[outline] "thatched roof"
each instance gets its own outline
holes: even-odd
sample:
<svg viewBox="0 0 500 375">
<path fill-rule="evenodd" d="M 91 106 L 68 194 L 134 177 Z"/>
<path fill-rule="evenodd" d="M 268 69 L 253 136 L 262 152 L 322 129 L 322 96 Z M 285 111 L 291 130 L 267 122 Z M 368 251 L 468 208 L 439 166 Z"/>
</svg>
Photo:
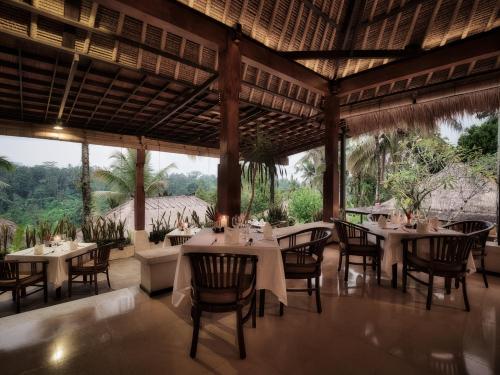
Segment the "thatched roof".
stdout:
<svg viewBox="0 0 500 375">
<path fill-rule="evenodd" d="M 17 227 L 15 223 L 11 221 L 6 219 L 0 218 L 0 226 L 7 225 L 11 228 L 13 232 L 15 231 Z"/>
<path fill-rule="evenodd" d="M 382 0 L 182 0 L 185 5 L 172 0 L 50 0 L 27 2 L 4 0 L 0 4 L 0 120 L 14 120 L 19 128 L 33 124 L 53 124 L 60 116 L 66 128 L 142 137 L 201 149 L 199 153 L 218 150 L 221 116 L 219 79 L 220 53 L 224 48 L 223 42 L 237 23 L 241 23 L 245 47 L 242 51 L 239 131 L 242 138 L 254 136 L 257 126 L 273 143 L 277 154 L 285 156 L 324 144 L 323 105 L 330 79 L 335 81 L 341 106 L 341 119 L 345 119 L 351 135 L 388 127 L 425 126 L 465 111 L 494 111 L 499 107 L 500 51 L 491 40 L 498 40 L 500 22 L 498 1 L 492 0 L 420 0 L 404 1 Z M 309 51 L 344 51 L 347 57 L 291 61 L 286 52 Z M 455 47 L 453 59 L 425 69 L 416 64 L 425 54 L 447 50 Z M 356 51 L 396 51 L 399 57 L 373 58 L 352 58 L 349 52 Z M 412 61 L 413 70 L 388 79 L 386 71 L 399 72 Z M 478 46 L 493 45 L 493 49 L 476 51 L 461 45 L 466 42 Z M 373 73 L 370 83 L 364 84 L 367 73 Z M 0 134 L 10 134 L 0 126 Z"/>
<path fill-rule="evenodd" d="M 435 175 L 434 178 L 442 180 L 445 176 L 453 176 L 453 181 L 452 186 L 448 188 L 443 187 L 436 190 L 431 193 L 430 197 L 425 200 L 422 206 L 425 210 L 429 209 L 429 214 L 438 216 L 441 220 L 452 221 L 471 219 L 484 220 L 496 222 L 496 210 L 497 188 L 495 181 L 485 178 L 479 177 L 477 173 L 472 173 L 465 164 L 458 163 L 449 166 Z M 375 206 L 355 208 L 351 210 L 361 213 L 378 213 L 389 214 L 398 207 L 394 198 Z"/>
<path fill-rule="evenodd" d="M 184 218 L 187 216 L 191 222 L 191 215 L 194 210 L 197 214 L 203 223 L 205 220 L 205 215 L 208 203 L 195 196 L 168 196 L 164 197 L 146 198 L 145 207 L 145 216 L 146 230 L 151 231 L 151 220 L 160 219 L 164 212 L 167 222 L 170 216 L 170 225 L 173 226 L 177 218 L 177 212 L 182 213 L 184 209 Z M 104 216 L 109 218 L 126 219 L 126 229 L 130 231 L 134 231 L 134 201 L 132 199 L 107 212 Z"/>
</svg>

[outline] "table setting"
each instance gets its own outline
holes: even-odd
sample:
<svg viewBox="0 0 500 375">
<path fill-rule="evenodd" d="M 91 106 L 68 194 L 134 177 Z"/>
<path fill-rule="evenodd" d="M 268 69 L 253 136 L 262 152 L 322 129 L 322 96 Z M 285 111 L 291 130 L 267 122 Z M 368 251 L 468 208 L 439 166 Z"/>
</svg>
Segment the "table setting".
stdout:
<svg viewBox="0 0 500 375">
<path fill-rule="evenodd" d="M 47 242 L 44 244 L 38 244 L 33 247 L 6 255 L 5 260 L 32 261 L 41 261 L 48 260 L 47 275 L 48 283 L 57 289 L 61 287 L 63 282 L 67 280 L 68 267 L 65 260 L 70 257 L 82 254 L 97 247 L 96 243 L 79 243 L 75 241 L 64 241 L 56 236 L 53 241 Z"/>
<path fill-rule="evenodd" d="M 367 229 L 372 233 L 380 236 L 384 238 L 382 246 L 383 248 L 383 254 L 381 267 L 383 272 L 390 274 L 398 273 L 394 268 L 397 264 L 402 264 L 403 260 L 403 248 L 401 240 L 404 238 L 414 238 L 427 235 L 447 235 L 462 236 L 463 233 L 441 227 L 439 219 L 435 217 L 427 218 L 418 216 L 409 221 L 406 218 L 396 213 L 387 218 L 380 216 L 377 222 L 366 221 L 360 225 Z M 468 263 L 469 275 L 477 271 L 475 265 L 472 254 L 469 255 Z M 428 253 L 429 249 L 423 246 L 421 250 L 422 254 Z"/>
<path fill-rule="evenodd" d="M 287 304 L 287 299 L 285 278 L 281 252 L 278 242 L 272 233 L 272 229 L 263 229 L 261 234 L 251 226 L 249 222 L 242 219 L 235 219 L 233 229 L 228 226 L 224 227 L 224 232 L 217 232 L 210 228 L 202 229 L 181 246 L 176 268 L 172 298 L 173 306 L 179 306 L 184 297 L 190 296 L 191 286 L 191 272 L 189 260 L 184 254 L 192 252 L 228 253 L 258 255 L 256 290 L 269 290 L 277 297 L 280 302 Z"/>
</svg>

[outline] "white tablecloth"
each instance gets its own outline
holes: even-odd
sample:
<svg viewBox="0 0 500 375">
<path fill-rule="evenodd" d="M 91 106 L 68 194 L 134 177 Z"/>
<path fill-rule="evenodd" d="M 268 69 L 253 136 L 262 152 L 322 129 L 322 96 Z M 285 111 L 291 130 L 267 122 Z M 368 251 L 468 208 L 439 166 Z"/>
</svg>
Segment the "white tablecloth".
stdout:
<svg viewBox="0 0 500 375">
<path fill-rule="evenodd" d="M 191 237 L 197 234 L 201 229 L 199 228 L 191 228 L 189 232 L 185 230 L 182 231 L 177 228 L 173 230 L 166 235 L 168 237 Z"/>
<path fill-rule="evenodd" d="M 446 235 L 461 235 L 463 234 L 449 229 L 439 228 L 437 232 L 433 231 L 425 234 L 417 233 L 415 229 L 403 229 L 403 228 L 393 224 L 388 223 L 388 228 L 381 229 L 376 222 L 366 222 L 361 225 L 373 233 L 384 237 L 383 246 L 384 253 L 382 260 L 382 271 L 390 275 L 393 264 L 402 264 L 403 260 L 403 245 L 401 241 L 404 238 L 414 238 L 420 236 L 441 234 Z M 476 269 L 472 253 L 469 256 L 467 265 L 469 270 L 469 274 L 476 272 Z M 422 254 L 425 254 L 425 248 L 422 248 Z"/>
<path fill-rule="evenodd" d="M 204 229 L 195 236 L 182 245 L 177 262 L 172 298 L 172 302 L 174 306 L 178 306 L 185 296 L 190 296 L 191 286 L 191 270 L 188 257 L 182 255 L 191 252 L 212 252 L 258 255 L 256 289 L 266 289 L 272 292 L 282 303 L 287 304 L 286 284 L 281 253 L 280 249 L 276 240 L 263 240 L 262 234 L 256 233 L 251 233 L 254 243 L 252 246 L 245 246 L 243 242 L 235 244 L 224 244 L 224 234 L 214 234 L 211 229 Z"/>
<path fill-rule="evenodd" d="M 47 275 L 48 283 L 53 285 L 56 288 L 61 287 L 62 283 L 68 279 L 68 266 L 66 260 L 68 258 L 82 254 L 97 247 L 96 243 L 82 243 L 78 244 L 78 249 L 74 250 L 70 250 L 70 242 L 63 242 L 60 246 L 54 247 L 48 247 L 44 248 L 44 255 L 34 255 L 34 248 L 30 248 L 9 254 L 5 257 L 6 260 L 31 261 L 41 261 L 48 260 Z"/>
</svg>

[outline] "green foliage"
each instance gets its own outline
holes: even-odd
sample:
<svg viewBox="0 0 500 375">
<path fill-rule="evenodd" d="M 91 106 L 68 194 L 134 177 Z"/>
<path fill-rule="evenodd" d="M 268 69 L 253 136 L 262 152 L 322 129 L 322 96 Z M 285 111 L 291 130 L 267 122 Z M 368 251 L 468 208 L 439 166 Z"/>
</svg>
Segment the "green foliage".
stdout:
<svg viewBox="0 0 500 375">
<path fill-rule="evenodd" d="M 149 235 L 149 241 L 151 242 L 158 243 L 164 240 L 166 234 L 171 231 L 170 221 L 171 219 L 170 214 L 167 220 L 165 217 L 165 211 L 160 218 L 154 219 L 156 220 L 151 219 L 151 223 L 152 229 Z"/>
<path fill-rule="evenodd" d="M 95 242 L 100 245 L 111 243 L 118 247 L 122 247 L 130 242 L 129 238 L 125 236 L 125 227 L 126 219 L 121 220 L 114 218 L 115 219 L 100 217 L 88 219 L 81 228 L 83 236 L 84 242 Z"/>
<path fill-rule="evenodd" d="M 497 152 L 498 127 L 497 118 L 496 116 L 490 116 L 488 119 L 479 125 L 475 125 L 467 129 L 464 134 L 461 135 L 458 141 L 459 146 L 466 150 L 479 150 L 484 154 L 493 154 Z"/>
<path fill-rule="evenodd" d="M 12 242 L 13 238 L 13 230 L 11 226 L 7 224 L 3 224 L 1 225 L 0 226 L 0 259 L 3 259 L 8 250 L 8 245 Z"/>
<path fill-rule="evenodd" d="M 435 174 L 447 166 L 459 160 L 456 150 L 438 137 L 421 137 L 415 135 L 402 140 L 403 145 L 398 153 L 398 161 L 394 163 L 392 171 L 388 175 L 386 181 L 386 187 L 396 199 L 399 206 L 407 213 L 414 212 L 421 209 L 422 203 L 426 197 L 438 188 L 451 186 L 451 176 L 447 175 L 439 176 Z"/>
<path fill-rule="evenodd" d="M 19 225 L 16 229 L 12 242 L 10 246 L 10 251 L 16 251 L 25 248 L 25 241 L 24 243 L 25 235 L 25 228 L 23 225 Z"/>
<path fill-rule="evenodd" d="M 285 207 L 281 204 L 276 204 L 268 208 L 266 217 L 266 221 L 270 223 L 272 225 L 277 225 L 283 222 L 288 223 L 289 218 L 288 217 L 288 213 Z"/>
<path fill-rule="evenodd" d="M 122 203 L 135 195 L 135 186 L 137 150 L 128 149 L 124 152 L 116 152 L 111 155 L 112 164 L 110 168 L 106 169 L 97 168 L 93 174 L 94 178 L 102 182 L 107 186 L 108 190 L 94 192 L 94 196 L 98 198 L 111 199 L 111 202 Z M 167 174 L 171 169 L 176 168 L 175 164 L 171 164 L 157 172 L 154 172 L 151 164 L 151 154 L 146 152 L 144 171 L 144 190 L 147 197 L 157 196 L 165 193 L 167 186 Z"/>
<path fill-rule="evenodd" d="M 69 240 L 70 239 L 74 241 L 76 238 L 76 234 L 77 230 L 75 225 L 66 217 L 61 218 L 56 224 L 53 234 L 55 235 L 57 234 L 67 236 L 65 237 Z"/>
<path fill-rule="evenodd" d="M 322 208 L 322 198 L 320 193 L 316 190 L 310 188 L 304 187 L 297 190 L 292 194 L 291 199 L 289 206 L 290 212 L 293 217 L 300 223 L 305 223 L 314 221 L 315 214 Z"/>
</svg>

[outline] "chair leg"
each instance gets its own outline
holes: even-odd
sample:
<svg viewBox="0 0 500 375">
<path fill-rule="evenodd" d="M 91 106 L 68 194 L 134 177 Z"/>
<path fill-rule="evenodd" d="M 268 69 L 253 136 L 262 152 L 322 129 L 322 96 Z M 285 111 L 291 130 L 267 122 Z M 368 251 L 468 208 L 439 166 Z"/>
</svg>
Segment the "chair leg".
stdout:
<svg viewBox="0 0 500 375">
<path fill-rule="evenodd" d="M 44 303 L 47 303 L 48 301 L 48 284 L 46 278 L 44 281 L 43 287 L 44 299 Z"/>
<path fill-rule="evenodd" d="M 256 328 L 256 322 L 257 308 L 257 304 L 256 291 L 252 299 L 252 306 L 251 304 L 252 312 L 252 328 Z"/>
<path fill-rule="evenodd" d="M 349 256 L 350 255 L 346 254 L 346 259 L 345 270 L 344 281 L 347 281 L 348 280 L 349 266 Z"/>
<path fill-rule="evenodd" d="M 376 266 L 377 270 L 377 282 L 379 286 L 381 283 L 381 259 L 380 255 L 376 257 L 377 262 Z"/>
<path fill-rule="evenodd" d="M 308 278 L 307 281 L 308 295 L 311 296 L 312 294 L 312 285 L 311 278 Z"/>
<path fill-rule="evenodd" d="M 245 359 L 246 358 L 246 354 L 244 338 L 243 332 L 242 311 L 242 310 L 241 306 L 238 306 L 237 313 L 237 328 L 238 344 L 240 353 L 240 357 L 241 359 Z"/>
<path fill-rule="evenodd" d="M 406 293 L 407 291 L 408 270 L 407 264 L 404 260 L 403 264 L 402 275 L 402 283 L 403 293 Z"/>
<path fill-rule="evenodd" d="M 16 299 L 16 291 L 14 290 L 12 290 L 11 294 L 12 292 L 12 299 L 15 303 Z"/>
<path fill-rule="evenodd" d="M 111 288 L 109 274 L 109 268 L 107 268 L 105 273 L 106 273 L 107 280 L 108 286 L 111 290 Z"/>
<path fill-rule="evenodd" d="M 447 295 L 451 294 L 451 278 L 447 278 L 449 277 L 445 278 L 445 291 Z"/>
<path fill-rule="evenodd" d="M 339 251 L 339 260 L 338 267 L 337 271 L 340 272 L 341 270 L 343 255 L 342 256 L 342 251 Z"/>
<path fill-rule="evenodd" d="M 279 315 L 282 316 L 283 316 L 284 312 L 284 304 L 280 302 L 280 306 Z"/>
<path fill-rule="evenodd" d="M 428 289 L 427 302 L 426 307 L 428 311 L 429 309 L 430 311 L 431 307 L 433 292 L 433 283 L 434 277 L 432 273 L 429 274 Z"/>
<path fill-rule="evenodd" d="M 366 256 L 363 256 L 363 272 L 366 273 Z"/>
<path fill-rule="evenodd" d="M 466 279 L 465 275 L 463 278 L 462 276 L 462 285 L 464 302 L 466 310 L 466 311 L 470 311 L 470 307 L 467 292 Z"/>
<path fill-rule="evenodd" d="M 191 345 L 190 356 L 191 358 L 195 358 L 196 356 L 197 347 L 199 332 L 200 327 L 201 311 L 200 309 L 193 307 L 192 307 L 193 329 L 192 341 Z"/>
<path fill-rule="evenodd" d="M 379 257 L 373 257 L 371 258 L 372 270 L 374 270 L 375 272 L 377 265 L 377 258 Z"/>
<path fill-rule="evenodd" d="M 461 279 L 457 278 L 455 280 L 455 289 L 458 289 L 460 286 L 460 280 Z"/>
<path fill-rule="evenodd" d="M 97 275 L 97 271 L 94 275 L 95 287 L 95 295 L 98 295 L 98 288 Z"/>
<path fill-rule="evenodd" d="M 21 294 L 21 289 L 18 288 L 17 287 L 15 292 L 16 294 L 16 313 L 20 313 L 21 309 L 20 310 Z"/>
<path fill-rule="evenodd" d="M 318 313 L 322 313 L 321 299 L 320 296 L 320 284 L 319 277 L 316 277 L 315 280 L 316 298 L 317 311 Z"/>
<path fill-rule="evenodd" d="M 83 282 L 85 286 L 87 282 L 87 276 L 85 275 L 83 275 Z"/>
<path fill-rule="evenodd" d="M 72 276 L 71 272 L 68 276 L 68 297 L 71 298 L 72 294 Z"/>
<path fill-rule="evenodd" d="M 486 288 L 490 287 L 488 285 L 488 283 L 486 274 L 485 263 L 485 258 L 483 255 L 481 258 L 481 265 L 483 280 Z"/>
</svg>

